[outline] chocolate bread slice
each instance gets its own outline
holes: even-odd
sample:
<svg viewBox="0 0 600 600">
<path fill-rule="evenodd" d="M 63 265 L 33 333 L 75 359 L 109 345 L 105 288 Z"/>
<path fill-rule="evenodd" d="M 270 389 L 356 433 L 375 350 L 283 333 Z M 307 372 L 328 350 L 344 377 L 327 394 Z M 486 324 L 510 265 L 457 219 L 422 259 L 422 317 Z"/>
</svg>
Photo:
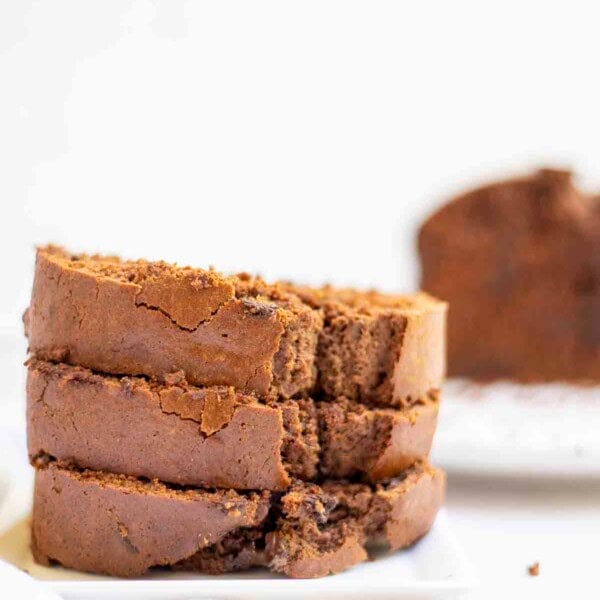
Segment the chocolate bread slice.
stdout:
<svg viewBox="0 0 600 600">
<path fill-rule="evenodd" d="M 438 403 L 435 395 L 405 410 L 369 408 L 345 399 L 315 403 L 310 399 L 258 401 L 255 397 L 223 387 L 200 388 L 190 385 L 180 377 L 171 376 L 168 383 L 158 383 L 141 378 L 100 375 L 81 367 L 31 360 L 28 366 L 27 391 L 28 446 L 31 459 L 43 454 L 70 461 L 80 467 L 159 479 L 176 484 L 227 488 L 285 490 L 294 479 L 315 480 L 322 474 L 330 478 L 360 477 L 372 481 L 397 475 L 416 461 L 428 457 L 436 424 Z"/>
<path fill-rule="evenodd" d="M 342 396 L 361 402 L 393 406 L 407 405 L 439 387 L 445 371 L 445 304 L 426 295 L 394 296 L 329 288 L 314 289 L 286 284 L 266 285 L 262 280 L 244 275 L 228 278 L 217 273 L 159 263 L 123 261 L 113 258 L 69 254 L 59 248 L 49 247 L 38 250 L 31 303 L 25 321 L 31 355 L 54 362 L 63 362 L 117 375 L 143 375 L 163 381 L 181 370 L 189 384 L 201 386 L 232 386 L 240 392 L 280 398 L 317 394 L 322 400 Z"/>
<path fill-rule="evenodd" d="M 315 380 L 314 355 L 321 322 L 317 313 L 283 290 L 247 276 L 225 277 L 215 272 L 143 261 L 121 261 L 116 258 L 69 254 L 60 248 L 46 247 L 38 250 L 31 303 L 25 318 L 30 351 L 41 358 L 61 361 L 115 374 L 143 375 L 163 379 L 176 372 L 183 371 L 187 380 L 194 385 L 228 385 L 244 392 L 255 392 L 262 395 L 275 394 L 287 397 L 311 388 Z"/>
<path fill-rule="evenodd" d="M 527 176 L 488 185 L 460 196 L 441 208 L 423 224 L 419 232 L 418 245 L 421 262 L 421 284 L 424 289 L 450 302 L 448 341 L 450 374 L 481 379 L 509 378 L 522 381 L 580 380 L 600 381 L 600 200 L 582 195 L 573 185 L 570 173 L 545 169 Z"/>
<path fill-rule="evenodd" d="M 311 484 L 298 484 L 281 497 L 268 493 L 212 492 L 194 489 L 176 489 L 155 481 L 145 481 L 104 473 L 69 469 L 53 463 L 40 463 L 36 476 L 33 518 L 33 556 L 43 564 L 57 563 L 83 571 L 121 576 L 138 576 L 157 566 L 217 573 L 260 565 L 293 577 L 316 577 L 340 571 L 367 558 L 366 547 L 381 539 L 393 550 L 410 545 L 428 531 L 443 500 L 445 485 L 444 473 L 425 464 L 418 464 L 398 478 L 375 486 L 328 481 L 321 487 Z"/>
<path fill-rule="evenodd" d="M 289 289 L 322 314 L 324 323 L 319 335 L 316 363 L 318 372 L 317 391 L 328 397 L 343 397 L 365 403 L 392 406 L 402 406 L 418 400 L 433 390 L 439 389 L 445 375 L 445 329 L 447 305 L 423 293 L 411 295 L 386 295 L 373 291 L 360 292 L 352 289 L 339 289 L 331 287 L 313 288 L 288 285 Z"/>
</svg>

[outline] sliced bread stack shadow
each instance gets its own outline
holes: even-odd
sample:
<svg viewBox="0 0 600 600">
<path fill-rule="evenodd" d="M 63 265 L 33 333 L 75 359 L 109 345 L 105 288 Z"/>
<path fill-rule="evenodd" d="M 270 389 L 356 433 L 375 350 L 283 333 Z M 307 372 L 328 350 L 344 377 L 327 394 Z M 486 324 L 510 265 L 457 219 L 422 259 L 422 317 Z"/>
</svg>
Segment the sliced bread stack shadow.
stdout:
<svg viewBox="0 0 600 600">
<path fill-rule="evenodd" d="M 440 385 L 444 377 L 446 305 L 424 294 L 394 296 L 329 288 L 314 289 L 283 283 L 271 285 L 245 274 L 227 277 L 216 272 L 142 261 L 128 262 L 109 257 L 71 255 L 58 247 L 38 249 L 31 304 L 24 318 L 30 353 L 27 384 L 29 454 L 36 471 L 32 534 L 33 553 L 38 562 L 109 575 L 138 576 L 157 566 L 216 574 L 262 566 L 292 577 L 317 577 L 337 572 L 366 559 L 370 544 L 385 542 L 392 551 L 412 544 L 428 531 L 444 498 L 445 474 L 426 462 L 436 426 Z"/>
</svg>

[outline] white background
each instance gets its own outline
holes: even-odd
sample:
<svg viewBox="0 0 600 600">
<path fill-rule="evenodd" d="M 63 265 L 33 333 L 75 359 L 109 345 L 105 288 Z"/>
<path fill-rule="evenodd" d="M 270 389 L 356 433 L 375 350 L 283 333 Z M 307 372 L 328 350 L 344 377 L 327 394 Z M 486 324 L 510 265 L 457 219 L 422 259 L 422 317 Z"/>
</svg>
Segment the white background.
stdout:
<svg viewBox="0 0 600 600">
<path fill-rule="evenodd" d="M 571 166 L 581 174 L 583 184 L 600 186 L 599 15 L 593 3 L 477 2 L 240 2 L 58 1 L 36 2 L 2 0 L 0 7 L 0 200 L 3 210 L 3 286 L 0 309 L 3 320 L 14 320 L 27 303 L 34 244 L 52 241 L 74 249 L 167 259 L 201 266 L 210 264 L 227 271 L 245 269 L 272 276 L 407 289 L 415 284 L 414 231 L 421 219 L 449 195 L 480 180 L 544 164 Z"/>
<path fill-rule="evenodd" d="M 408 289 L 417 284 L 413 237 L 419 222 L 445 198 L 480 181 L 547 164 L 574 168 L 583 187 L 600 188 L 599 14 L 594 2 L 311 2 L 245 2 L 0 1 L 0 201 L 2 209 L 0 319 L 4 408 L 20 415 L 23 342 L 15 338 L 30 289 L 34 245 L 51 241 L 78 251 L 106 252 L 215 267 L 227 271 L 248 270 L 279 278 Z M 599 501 L 598 493 L 568 496 L 579 484 L 547 494 L 562 501 L 543 504 L 544 494 L 500 485 L 491 497 L 464 486 L 450 491 L 461 535 L 487 582 L 486 598 L 497 586 L 514 585 L 531 599 L 576 581 L 586 557 L 597 555 L 598 513 L 581 512 Z M 524 565 L 546 553 L 551 564 L 537 580 L 525 581 Z M 524 503 L 532 515 L 506 511 Z"/>
</svg>

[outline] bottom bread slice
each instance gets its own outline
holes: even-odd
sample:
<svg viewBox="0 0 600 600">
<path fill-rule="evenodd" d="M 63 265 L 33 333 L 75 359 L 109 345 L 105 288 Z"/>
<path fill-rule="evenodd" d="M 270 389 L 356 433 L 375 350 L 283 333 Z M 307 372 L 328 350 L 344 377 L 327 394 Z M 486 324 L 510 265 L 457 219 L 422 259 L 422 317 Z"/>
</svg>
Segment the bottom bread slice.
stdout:
<svg viewBox="0 0 600 600">
<path fill-rule="evenodd" d="M 372 542 L 384 541 L 392 551 L 412 544 L 428 531 L 443 501 L 445 489 L 445 474 L 425 463 L 418 463 L 398 477 L 376 485 L 329 481 L 319 484 L 298 483 L 285 493 L 190 489 L 108 473 L 74 469 L 54 462 L 39 462 L 36 474 L 32 530 L 32 548 L 35 560 L 43 564 L 56 563 L 82 571 L 119 576 L 140 576 L 155 567 L 192 570 L 214 574 L 262 566 L 295 578 L 317 577 L 341 571 L 368 558 L 367 548 Z"/>
</svg>

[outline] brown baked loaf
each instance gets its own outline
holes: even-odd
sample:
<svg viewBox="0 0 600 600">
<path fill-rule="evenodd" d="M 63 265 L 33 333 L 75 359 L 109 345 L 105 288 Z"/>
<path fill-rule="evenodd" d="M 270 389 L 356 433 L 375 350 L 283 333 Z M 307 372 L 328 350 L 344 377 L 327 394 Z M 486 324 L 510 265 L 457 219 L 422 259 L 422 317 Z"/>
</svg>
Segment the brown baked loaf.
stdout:
<svg viewBox="0 0 600 600">
<path fill-rule="evenodd" d="M 28 364 L 27 399 L 28 446 L 31 459 L 43 454 L 70 461 L 80 467 L 159 479 L 176 484 L 224 488 L 284 490 L 290 486 L 293 478 L 316 480 L 320 474 L 335 479 L 359 476 L 370 481 L 393 477 L 428 455 L 436 425 L 438 404 L 435 392 L 403 410 L 388 408 L 369 408 L 344 398 L 326 402 L 313 402 L 310 398 L 261 402 L 254 397 L 224 387 L 200 388 L 189 385 L 182 378 L 170 377 L 170 383 L 159 383 L 136 377 L 117 377 L 96 374 L 84 368 L 33 360 Z"/>
<path fill-rule="evenodd" d="M 266 492 L 210 491 L 170 487 L 157 481 L 144 481 L 106 473 L 69 469 L 52 462 L 40 463 L 36 476 L 32 531 L 34 556 L 42 564 L 58 563 L 78 570 L 120 576 L 138 576 L 157 566 L 214 573 L 245 569 L 258 564 L 297 578 L 316 577 L 340 571 L 367 558 L 365 545 L 376 540 L 384 540 L 392 550 L 409 545 L 427 532 L 443 500 L 445 485 L 444 473 L 419 463 L 398 478 L 373 486 L 328 481 L 321 487 L 311 484 L 298 484 L 282 497 Z"/>
<path fill-rule="evenodd" d="M 162 381 L 180 370 L 190 384 L 201 386 L 233 386 L 240 392 L 284 398 L 314 393 L 326 399 L 341 396 L 366 403 L 394 405 L 421 398 L 440 385 L 445 371 L 445 304 L 423 294 L 411 296 L 391 296 L 325 288 L 316 290 L 282 284 L 270 285 L 249 276 L 225 277 L 215 272 L 142 261 L 127 262 L 112 258 L 69 254 L 53 246 L 38 250 L 32 298 L 25 320 L 31 354 L 55 362 L 64 362 L 118 375 L 145 375 Z"/>
<path fill-rule="evenodd" d="M 220 573 L 262 566 L 292 577 L 316 577 L 334 573 L 367 559 L 367 545 L 382 540 L 393 550 L 409 545 L 428 531 L 443 500 L 446 476 L 426 463 L 437 421 L 439 389 L 445 370 L 445 304 L 425 294 L 395 296 L 326 287 L 316 289 L 281 283 L 271 285 L 247 275 L 225 276 L 211 270 L 96 256 L 72 255 L 57 247 L 38 249 L 31 303 L 24 318 L 30 353 L 27 383 L 28 450 L 36 475 L 31 543 L 36 561 L 116 576 L 139 576 L 156 567 Z"/>
<path fill-rule="evenodd" d="M 419 232 L 418 245 L 422 268 L 421 285 L 423 289 L 448 301 L 450 305 L 448 344 L 450 374 L 484 379 L 509 378 L 524 381 L 580 380 L 600 381 L 600 200 L 582 195 L 573 185 L 570 173 L 545 169 L 528 176 L 488 185 L 465 194 L 446 204 L 424 223 Z"/>
</svg>

